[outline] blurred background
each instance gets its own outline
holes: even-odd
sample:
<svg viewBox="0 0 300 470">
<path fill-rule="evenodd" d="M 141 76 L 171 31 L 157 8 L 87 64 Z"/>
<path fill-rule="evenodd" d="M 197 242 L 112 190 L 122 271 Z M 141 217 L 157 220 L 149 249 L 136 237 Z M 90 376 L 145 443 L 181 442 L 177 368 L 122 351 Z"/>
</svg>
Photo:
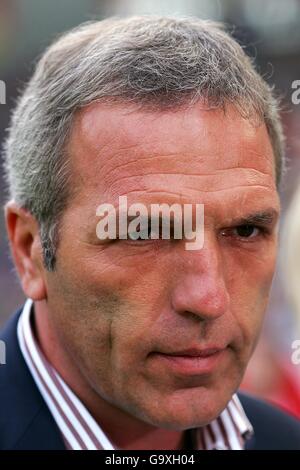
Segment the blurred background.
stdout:
<svg viewBox="0 0 300 470">
<path fill-rule="evenodd" d="M 289 164 L 289 170 L 281 191 L 284 222 L 287 207 L 300 179 L 300 105 L 292 102 L 293 82 L 300 79 L 300 0 L 219 0 L 14 0 L 0 0 L 0 82 L 1 86 L 0 105 L 0 143 L 2 144 L 11 111 L 19 91 L 31 75 L 34 65 L 46 46 L 62 32 L 84 21 L 115 15 L 124 16 L 135 14 L 180 14 L 225 21 L 234 35 L 246 48 L 247 53 L 255 58 L 258 69 L 265 79 L 275 86 L 284 103 L 282 116 L 286 133 Z M 274 402 L 300 417 L 300 365 L 293 364 L 291 360 L 293 340 L 300 340 L 299 319 L 291 307 L 283 288 L 284 272 L 281 266 L 281 260 L 284 254 L 281 247 L 269 306 L 261 339 L 249 367 L 242 387 L 257 395 Z M 0 327 L 24 300 L 9 254 L 2 209 L 0 218 Z M 3 207 L 6 195 L 1 169 L 0 184 L 0 202 Z M 284 237 L 281 235 L 281 244 L 284 249 Z M 3 97 L 4 84 L 7 91 Z"/>
</svg>

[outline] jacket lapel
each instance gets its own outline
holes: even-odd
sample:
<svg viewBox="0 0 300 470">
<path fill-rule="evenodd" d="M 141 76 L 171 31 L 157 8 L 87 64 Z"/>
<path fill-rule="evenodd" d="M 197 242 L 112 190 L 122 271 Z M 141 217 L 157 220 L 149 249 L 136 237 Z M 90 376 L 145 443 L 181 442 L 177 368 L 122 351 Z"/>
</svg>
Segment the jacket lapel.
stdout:
<svg viewBox="0 0 300 470">
<path fill-rule="evenodd" d="M 65 449 L 64 443 L 59 430 L 30 373 L 20 350 L 17 337 L 17 323 L 22 310 L 21 308 L 14 315 L 0 334 L 0 338 L 6 343 L 6 364 L 0 366 L 0 401 L 1 405 L 0 420 L 0 449 L 11 449 L 26 450 L 30 449 L 39 450 L 51 449 L 52 450 L 60 450 Z"/>
</svg>

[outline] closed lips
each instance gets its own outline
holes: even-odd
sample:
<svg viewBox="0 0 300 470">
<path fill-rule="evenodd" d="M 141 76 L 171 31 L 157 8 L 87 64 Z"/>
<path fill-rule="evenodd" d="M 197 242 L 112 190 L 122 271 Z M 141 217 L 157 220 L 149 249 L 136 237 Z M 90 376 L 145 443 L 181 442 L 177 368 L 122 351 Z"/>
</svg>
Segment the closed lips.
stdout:
<svg viewBox="0 0 300 470">
<path fill-rule="evenodd" d="M 207 348 L 205 349 L 200 349 L 202 350 L 194 349 L 189 349 L 172 352 L 155 352 L 158 354 L 166 355 L 170 356 L 174 356 L 199 357 L 204 357 L 202 358 L 208 357 L 222 351 L 225 348 Z"/>
</svg>

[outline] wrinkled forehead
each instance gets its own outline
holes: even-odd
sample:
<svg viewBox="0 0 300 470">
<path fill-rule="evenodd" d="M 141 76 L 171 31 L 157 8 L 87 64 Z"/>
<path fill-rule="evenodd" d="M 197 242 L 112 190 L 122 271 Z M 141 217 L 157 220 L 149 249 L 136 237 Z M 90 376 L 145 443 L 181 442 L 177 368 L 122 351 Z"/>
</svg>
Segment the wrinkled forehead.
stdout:
<svg viewBox="0 0 300 470">
<path fill-rule="evenodd" d="M 205 109 L 200 103 L 185 109 L 151 112 L 121 103 L 112 105 L 95 103 L 79 111 L 75 118 L 68 146 L 74 177 L 85 193 L 96 191 L 100 194 L 112 197 L 134 192 L 146 193 L 164 191 L 179 193 L 200 191 L 207 192 L 229 191 L 235 187 L 249 186 L 276 191 L 274 155 L 265 124 L 244 119 L 232 105 L 224 109 Z"/>
</svg>

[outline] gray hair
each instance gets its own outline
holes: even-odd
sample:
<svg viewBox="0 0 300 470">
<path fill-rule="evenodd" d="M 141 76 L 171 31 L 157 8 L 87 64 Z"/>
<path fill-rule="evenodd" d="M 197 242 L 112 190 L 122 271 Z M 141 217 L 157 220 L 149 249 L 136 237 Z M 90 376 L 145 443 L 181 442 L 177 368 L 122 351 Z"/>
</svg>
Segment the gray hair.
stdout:
<svg viewBox="0 0 300 470">
<path fill-rule="evenodd" d="M 33 214 L 39 223 L 44 262 L 47 270 L 54 270 L 59 228 L 59 217 L 65 209 L 70 195 L 70 168 L 66 145 L 75 111 L 97 100 L 108 102 L 124 100 L 154 111 L 191 105 L 201 99 L 210 107 L 224 107 L 229 103 L 233 104 L 244 118 L 255 117 L 266 124 L 274 152 L 277 185 L 279 183 L 283 167 L 284 140 L 279 114 L 279 106 L 272 89 L 256 71 L 252 62 L 243 49 L 225 30 L 223 24 L 195 18 L 177 17 L 137 16 L 128 18 L 114 18 L 83 24 L 62 36 L 48 48 L 40 60 L 15 109 L 4 149 L 5 162 L 4 166 L 10 197 Z"/>
</svg>

